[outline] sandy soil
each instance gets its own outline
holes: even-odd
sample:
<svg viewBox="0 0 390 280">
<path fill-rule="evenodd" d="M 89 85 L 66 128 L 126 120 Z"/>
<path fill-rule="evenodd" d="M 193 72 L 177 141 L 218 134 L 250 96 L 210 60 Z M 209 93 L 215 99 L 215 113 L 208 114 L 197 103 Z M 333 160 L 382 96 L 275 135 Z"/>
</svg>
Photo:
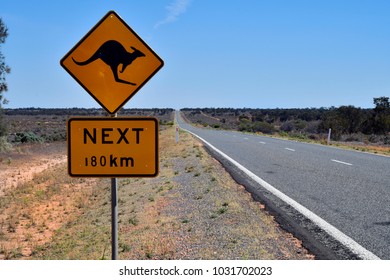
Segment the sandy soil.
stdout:
<svg viewBox="0 0 390 280">
<path fill-rule="evenodd" d="M 11 152 L 0 154 L 0 204 L 1 208 L 0 215 L 0 259 L 28 259 L 34 253 L 34 249 L 49 242 L 57 230 L 82 212 L 81 206 L 86 204 L 92 188 L 97 182 L 93 179 L 80 180 L 70 178 L 66 173 L 66 143 L 62 142 L 19 146 Z"/>
<path fill-rule="evenodd" d="M 284 232 L 269 214 L 264 210 L 264 206 L 254 201 L 250 195 L 228 175 L 222 166 L 207 154 L 201 143 L 188 134 L 181 134 L 179 144 L 174 141 L 174 127 L 161 132 L 160 153 L 160 174 L 155 178 L 124 178 L 119 181 L 119 243 L 121 259 L 314 259 L 291 234 Z M 66 166 L 66 143 L 46 144 L 23 146 L 10 153 L 0 153 L 0 259 L 96 259 L 107 258 L 110 252 L 109 246 L 110 220 L 110 193 L 105 181 L 95 178 L 72 178 L 67 175 Z"/>
<path fill-rule="evenodd" d="M 49 168 L 65 162 L 67 158 L 66 153 L 66 143 L 62 142 L 57 143 L 43 144 L 32 144 L 18 147 L 13 151 L 0 154 L 0 196 L 4 195 L 5 191 L 18 185 L 26 182 L 32 180 L 35 175 Z"/>
</svg>

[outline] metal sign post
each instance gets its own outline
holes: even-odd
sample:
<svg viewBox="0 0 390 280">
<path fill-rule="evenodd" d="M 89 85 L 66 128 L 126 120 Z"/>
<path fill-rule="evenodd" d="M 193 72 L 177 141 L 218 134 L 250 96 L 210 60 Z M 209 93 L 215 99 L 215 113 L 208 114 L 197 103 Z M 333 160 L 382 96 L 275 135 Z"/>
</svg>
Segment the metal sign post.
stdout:
<svg viewBox="0 0 390 280">
<path fill-rule="evenodd" d="M 111 231 L 112 239 L 111 237 L 112 249 L 112 260 L 117 260 L 118 258 L 118 189 L 117 178 L 111 178 Z M 112 119 L 117 117 L 117 113 L 111 115 Z"/>
<path fill-rule="evenodd" d="M 117 260 L 118 258 L 118 199 L 117 195 L 118 193 L 117 189 L 118 187 L 117 182 L 117 178 L 111 178 L 111 222 L 112 242 L 112 260 Z"/>
</svg>

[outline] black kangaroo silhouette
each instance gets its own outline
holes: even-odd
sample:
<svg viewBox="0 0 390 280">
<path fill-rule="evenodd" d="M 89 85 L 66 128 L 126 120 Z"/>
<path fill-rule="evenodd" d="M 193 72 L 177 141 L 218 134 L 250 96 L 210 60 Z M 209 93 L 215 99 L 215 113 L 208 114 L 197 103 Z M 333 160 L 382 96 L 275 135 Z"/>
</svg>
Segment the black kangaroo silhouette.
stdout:
<svg viewBox="0 0 390 280">
<path fill-rule="evenodd" d="M 123 80 L 118 77 L 118 66 L 122 63 L 122 68 L 119 73 L 123 73 L 127 66 L 131 64 L 133 61 L 139 57 L 145 57 L 145 54 L 133 47 L 130 48 L 134 51 L 131 53 L 126 51 L 126 49 L 118 42 L 114 40 L 109 40 L 102 44 L 99 48 L 90 58 L 85 61 L 80 62 L 75 60 L 72 56 L 73 61 L 78 65 L 83 66 L 88 64 L 98 59 L 100 59 L 110 67 L 113 73 L 116 82 L 118 82 L 133 85 L 137 84 L 127 81 Z"/>
</svg>

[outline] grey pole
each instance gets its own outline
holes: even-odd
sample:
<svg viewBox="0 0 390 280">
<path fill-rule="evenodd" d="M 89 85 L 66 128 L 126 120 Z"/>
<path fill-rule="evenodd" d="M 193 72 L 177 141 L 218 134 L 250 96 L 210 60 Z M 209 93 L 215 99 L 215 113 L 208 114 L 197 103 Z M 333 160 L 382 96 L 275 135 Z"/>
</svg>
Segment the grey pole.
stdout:
<svg viewBox="0 0 390 280">
<path fill-rule="evenodd" d="M 118 258 L 118 191 L 117 178 L 111 178 L 111 221 L 112 243 L 112 260 L 117 260 Z M 112 114 L 111 117 L 116 118 L 118 114 Z"/>
<path fill-rule="evenodd" d="M 111 181 L 111 214 L 112 220 L 111 218 L 112 226 L 111 224 L 112 238 L 112 260 L 117 260 L 118 258 L 118 224 L 117 220 L 118 214 L 118 208 L 117 187 L 117 178 L 112 178 Z"/>
</svg>

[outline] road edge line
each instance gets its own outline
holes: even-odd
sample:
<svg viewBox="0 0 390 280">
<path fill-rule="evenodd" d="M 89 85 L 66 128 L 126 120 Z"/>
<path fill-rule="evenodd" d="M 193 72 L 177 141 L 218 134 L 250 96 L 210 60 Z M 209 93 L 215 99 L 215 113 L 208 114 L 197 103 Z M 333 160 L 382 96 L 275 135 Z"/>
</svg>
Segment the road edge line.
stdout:
<svg viewBox="0 0 390 280">
<path fill-rule="evenodd" d="M 286 195 L 259 177 L 239 163 L 230 157 L 196 134 L 186 129 L 182 128 L 182 129 L 198 138 L 210 148 L 230 162 L 243 172 L 253 180 L 278 198 L 286 203 L 292 207 L 330 235 L 337 240 L 342 244 L 348 248 L 360 258 L 364 260 L 380 260 L 380 258 L 373 253 L 362 246 L 354 240 L 318 216 L 302 205 Z"/>
</svg>

